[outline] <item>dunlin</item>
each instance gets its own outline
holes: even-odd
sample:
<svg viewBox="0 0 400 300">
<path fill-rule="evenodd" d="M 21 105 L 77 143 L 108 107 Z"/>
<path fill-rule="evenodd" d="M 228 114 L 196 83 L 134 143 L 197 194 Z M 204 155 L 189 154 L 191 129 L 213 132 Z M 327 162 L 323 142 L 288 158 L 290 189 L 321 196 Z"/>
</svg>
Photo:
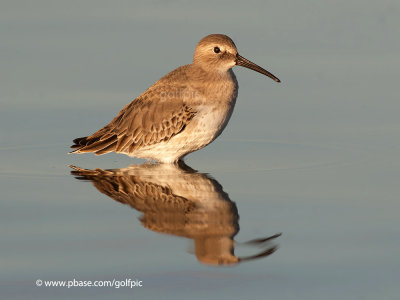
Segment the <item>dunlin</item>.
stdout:
<svg viewBox="0 0 400 300">
<path fill-rule="evenodd" d="M 235 44 L 228 36 L 220 34 L 212 34 L 201 39 L 195 50 L 192 63 L 178 68 L 163 77 L 150 87 L 142 94 L 123 108 L 117 116 L 107 125 L 90 136 L 75 139 L 71 148 L 77 148 L 70 153 L 78 153 L 93 152 L 97 155 L 113 152 L 121 153 L 136 157 L 154 160 L 165 163 L 175 163 L 191 152 L 201 149 L 217 138 L 226 126 L 233 111 L 237 96 L 238 84 L 232 68 L 237 65 L 251 69 L 267 76 L 280 83 L 280 80 L 268 71 L 239 55 Z"/>
</svg>

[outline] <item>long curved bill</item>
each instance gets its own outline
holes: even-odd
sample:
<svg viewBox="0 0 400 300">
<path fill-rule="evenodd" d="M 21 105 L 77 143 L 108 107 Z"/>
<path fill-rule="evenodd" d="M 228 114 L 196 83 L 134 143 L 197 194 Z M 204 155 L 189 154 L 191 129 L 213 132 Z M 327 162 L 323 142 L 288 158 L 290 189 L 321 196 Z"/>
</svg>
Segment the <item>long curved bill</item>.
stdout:
<svg viewBox="0 0 400 300">
<path fill-rule="evenodd" d="M 277 82 L 280 82 L 280 80 L 275 76 L 271 73 L 259 66 L 243 57 L 238 54 L 236 56 L 236 65 L 245 67 L 258 72 L 267 76 Z"/>
</svg>

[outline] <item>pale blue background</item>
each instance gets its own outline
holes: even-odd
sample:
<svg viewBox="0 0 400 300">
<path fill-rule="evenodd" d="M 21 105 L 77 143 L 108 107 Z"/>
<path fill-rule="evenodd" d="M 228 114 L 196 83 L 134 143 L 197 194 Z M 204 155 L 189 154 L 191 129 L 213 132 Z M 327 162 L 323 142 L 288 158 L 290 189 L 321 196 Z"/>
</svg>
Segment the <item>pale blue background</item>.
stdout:
<svg viewBox="0 0 400 300">
<path fill-rule="evenodd" d="M 2 1 L 0 6 L 0 297 L 6 299 L 129 299 L 232 299 L 245 297 L 255 299 L 398 299 L 400 271 L 400 117 L 399 85 L 400 65 L 400 5 L 398 1 L 149 1 Z M 210 33 L 226 33 L 235 41 L 241 55 L 265 67 L 281 79 L 280 84 L 247 69 L 235 68 L 240 87 L 235 113 L 223 135 L 210 146 L 188 157 L 189 165 L 216 178 L 239 208 L 241 230 L 236 238 L 241 241 L 282 232 L 279 251 L 264 259 L 229 268 L 218 268 L 201 265 L 187 251 L 191 244 L 187 240 L 153 233 L 143 228 L 137 219 L 140 214 L 99 193 L 89 183 L 79 182 L 69 175 L 68 163 L 88 168 L 114 168 L 128 166 L 133 161 L 121 155 L 93 156 L 67 156 L 73 138 L 91 133 L 107 123 L 124 105 L 137 96 L 156 80 L 179 65 L 190 63 L 195 45 L 199 39 Z M 140 277 L 146 285 L 141 289 L 48 289 L 35 287 L 35 279 L 91 280 Z"/>
</svg>

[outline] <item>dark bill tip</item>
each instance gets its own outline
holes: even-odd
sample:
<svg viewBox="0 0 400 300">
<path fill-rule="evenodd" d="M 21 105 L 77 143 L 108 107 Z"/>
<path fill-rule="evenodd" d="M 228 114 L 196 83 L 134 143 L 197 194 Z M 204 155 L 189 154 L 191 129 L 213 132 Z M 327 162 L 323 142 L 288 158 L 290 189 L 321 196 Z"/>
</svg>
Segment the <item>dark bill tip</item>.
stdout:
<svg viewBox="0 0 400 300">
<path fill-rule="evenodd" d="M 236 57 L 236 65 L 245 67 L 265 75 L 277 82 L 281 82 L 278 78 L 271 73 L 259 66 L 252 62 L 237 54 Z"/>
</svg>

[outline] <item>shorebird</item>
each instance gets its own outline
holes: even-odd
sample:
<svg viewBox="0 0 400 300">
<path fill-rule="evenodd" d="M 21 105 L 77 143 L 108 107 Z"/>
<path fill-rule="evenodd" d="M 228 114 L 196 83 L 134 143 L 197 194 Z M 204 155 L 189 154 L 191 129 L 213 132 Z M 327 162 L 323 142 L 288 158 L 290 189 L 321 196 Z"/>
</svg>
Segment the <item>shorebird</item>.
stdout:
<svg viewBox="0 0 400 300">
<path fill-rule="evenodd" d="M 200 262 L 209 265 L 232 265 L 268 256 L 277 250 L 277 246 L 269 243 L 280 236 L 280 233 L 267 237 L 260 238 L 243 243 L 239 243 L 233 239 L 239 231 L 239 216 L 236 204 L 232 201 L 217 181 L 206 174 L 199 173 L 180 162 L 179 164 L 152 164 L 132 165 L 126 168 L 109 170 L 98 169 L 92 170 L 71 166 L 74 170 L 70 172 L 78 179 L 92 182 L 98 191 L 121 203 L 129 206 L 142 213 L 140 220 L 144 227 L 155 232 L 188 238 L 194 242 L 194 253 Z M 234 254 L 235 246 L 245 244 L 261 247 L 261 251 L 251 256 L 239 257 Z"/>
<path fill-rule="evenodd" d="M 123 108 L 115 118 L 107 125 L 90 136 L 75 139 L 71 148 L 76 148 L 72 153 L 78 153 L 93 152 L 97 155 L 113 152 L 126 154 L 132 157 L 144 158 L 164 163 L 176 163 L 186 155 L 202 148 L 209 144 L 219 136 L 226 126 L 232 114 L 236 101 L 238 90 L 238 84 L 232 69 L 236 65 L 251 69 L 267 76 L 280 83 L 280 80 L 268 71 L 239 55 L 235 44 L 228 36 L 220 34 L 211 34 L 200 40 L 196 47 L 192 63 L 180 67 L 169 73 L 156 82 L 137 98 Z"/>
</svg>

